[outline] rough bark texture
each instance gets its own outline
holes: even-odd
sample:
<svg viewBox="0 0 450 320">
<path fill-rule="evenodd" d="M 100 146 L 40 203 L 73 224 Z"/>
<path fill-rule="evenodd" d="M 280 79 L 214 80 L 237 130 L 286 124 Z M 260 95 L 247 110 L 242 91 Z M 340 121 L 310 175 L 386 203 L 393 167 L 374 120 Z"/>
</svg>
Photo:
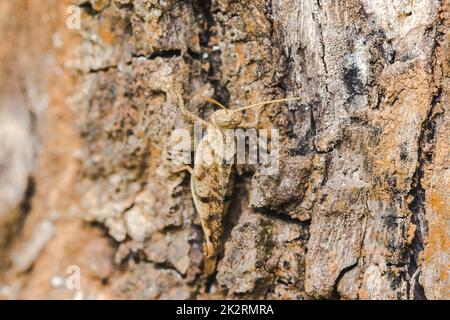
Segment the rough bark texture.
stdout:
<svg viewBox="0 0 450 320">
<path fill-rule="evenodd" d="M 221 298 L 314 299 L 448 299 L 448 221 L 450 209 L 449 12 L 448 0 L 246 0 L 93 0 L 76 2 L 82 9 L 82 31 L 66 29 L 67 7 L 72 1 L 0 0 L 0 58 L 0 259 L 1 263 L 0 294 L 5 298 L 117 298 L 152 299 Z M 175 84 L 183 86 L 190 110 L 207 120 L 212 111 L 200 95 L 212 96 L 227 105 L 240 106 L 286 96 L 303 96 L 303 103 L 268 107 L 262 116 L 264 125 L 281 130 L 281 171 L 275 176 L 262 175 L 258 166 L 245 166 L 236 180 L 232 204 L 225 220 L 225 235 L 216 275 L 206 280 L 201 275 L 203 261 L 201 228 L 192 201 L 187 175 L 173 173 L 173 164 L 168 158 L 171 133 L 176 128 L 189 128 L 176 105 Z M 69 265 L 80 266 L 82 290 L 69 290 L 63 285 Z"/>
</svg>

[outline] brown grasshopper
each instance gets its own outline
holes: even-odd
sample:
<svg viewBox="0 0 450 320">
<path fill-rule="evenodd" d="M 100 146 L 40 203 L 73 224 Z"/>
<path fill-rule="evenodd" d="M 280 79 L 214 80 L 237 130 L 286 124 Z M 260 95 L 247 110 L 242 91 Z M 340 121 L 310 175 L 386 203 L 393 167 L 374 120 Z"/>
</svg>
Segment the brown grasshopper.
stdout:
<svg viewBox="0 0 450 320">
<path fill-rule="evenodd" d="M 223 218 L 227 211 L 229 202 L 232 194 L 234 181 L 233 170 L 234 166 L 232 161 L 236 153 L 236 146 L 232 131 L 227 129 L 248 128 L 256 128 L 259 123 L 259 113 L 255 116 L 255 120 L 251 122 L 244 122 L 241 111 L 274 103 L 278 103 L 296 100 L 300 100 L 301 98 L 278 99 L 259 103 L 233 110 L 228 109 L 216 100 L 206 97 L 205 99 L 221 108 L 213 113 L 209 123 L 200 118 L 187 110 L 181 93 L 176 91 L 180 108 L 184 117 L 189 121 L 201 123 L 203 127 L 207 129 L 205 134 L 199 143 L 195 155 L 193 168 L 186 166 L 176 172 L 187 170 L 191 175 L 191 191 L 194 204 L 199 215 L 204 236 L 204 272 L 207 277 L 215 272 L 217 256 L 223 232 Z"/>
</svg>

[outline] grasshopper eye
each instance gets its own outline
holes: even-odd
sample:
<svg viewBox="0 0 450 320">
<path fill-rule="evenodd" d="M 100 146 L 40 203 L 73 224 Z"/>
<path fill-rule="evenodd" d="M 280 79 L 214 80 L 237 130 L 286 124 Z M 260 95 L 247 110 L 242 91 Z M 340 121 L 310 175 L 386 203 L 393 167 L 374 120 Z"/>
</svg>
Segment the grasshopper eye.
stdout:
<svg viewBox="0 0 450 320">
<path fill-rule="evenodd" d="M 241 113 L 236 113 L 226 110 L 217 110 L 212 116 L 212 122 L 216 125 L 222 128 L 236 128 L 241 123 L 242 117 Z"/>
</svg>

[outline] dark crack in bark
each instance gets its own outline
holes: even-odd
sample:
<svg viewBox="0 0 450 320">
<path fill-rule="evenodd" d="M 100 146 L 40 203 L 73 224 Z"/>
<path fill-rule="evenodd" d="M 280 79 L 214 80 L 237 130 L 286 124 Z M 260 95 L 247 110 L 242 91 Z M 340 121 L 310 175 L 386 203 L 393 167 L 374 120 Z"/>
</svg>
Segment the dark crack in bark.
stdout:
<svg viewBox="0 0 450 320">
<path fill-rule="evenodd" d="M 440 88 L 432 99 L 431 106 L 426 117 L 421 126 L 421 130 L 418 142 L 418 165 L 414 174 L 413 180 L 409 194 L 413 199 L 408 205 L 411 212 L 412 212 L 411 221 L 416 227 L 412 243 L 409 248 L 410 254 L 410 263 L 408 267 L 408 274 L 413 279 L 419 278 L 416 272 L 420 272 L 420 267 L 419 260 L 421 252 L 424 250 L 428 229 L 425 204 L 426 192 L 422 185 L 422 181 L 427 163 L 432 162 L 435 144 L 436 120 L 440 113 L 434 114 L 436 106 L 440 101 L 442 93 L 442 88 Z M 413 299 L 426 299 L 425 293 L 423 288 L 419 281 L 415 281 L 409 285 L 416 285 L 413 289 L 414 295 Z"/>
</svg>

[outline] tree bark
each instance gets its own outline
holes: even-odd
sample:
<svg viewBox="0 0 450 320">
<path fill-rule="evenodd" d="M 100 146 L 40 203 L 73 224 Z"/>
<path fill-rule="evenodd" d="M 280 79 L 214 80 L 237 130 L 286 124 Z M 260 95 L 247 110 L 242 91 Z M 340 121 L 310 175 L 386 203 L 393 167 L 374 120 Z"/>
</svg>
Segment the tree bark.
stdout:
<svg viewBox="0 0 450 320">
<path fill-rule="evenodd" d="M 349 0 L 345 1 L 275 0 L 236 1 L 230 0 L 101 0 L 77 1 L 82 11 L 81 30 L 68 30 L 65 24 L 68 2 L 22 0 L 0 5 L 1 23 L 17 33 L 0 32 L 0 39 L 18 39 L 0 53 L 12 70 L 1 68 L 0 83 L 14 83 L 0 99 L 1 137 L 9 137 L 10 144 L 0 144 L 0 190 L 7 190 L 0 195 L 0 220 L 1 239 L 2 281 L 11 298 L 50 298 L 201 299 L 205 298 L 296 299 L 448 299 L 448 218 L 450 205 L 449 28 L 447 0 Z M 173 129 L 190 128 L 177 106 L 176 86 L 181 86 L 190 111 L 208 121 L 213 110 L 201 96 L 210 96 L 232 108 L 282 97 L 303 96 L 302 102 L 268 106 L 261 117 L 265 127 L 279 129 L 281 142 L 280 171 L 275 175 L 264 175 L 258 165 L 244 165 L 236 175 L 231 205 L 224 218 L 225 230 L 216 273 L 206 280 L 203 276 L 203 234 L 193 202 L 187 173 L 174 174 L 174 164 L 169 158 Z M 82 289 L 70 291 L 61 284 L 68 277 L 67 266 L 80 266 Z M 15 116 L 17 128 L 4 126 Z M 31 204 L 18 210 L 19 202 Z M 31 15 L 35 20 L 20 19 Z M 252 119 L 251 110 L 244 117 Z"/>
</svg>

